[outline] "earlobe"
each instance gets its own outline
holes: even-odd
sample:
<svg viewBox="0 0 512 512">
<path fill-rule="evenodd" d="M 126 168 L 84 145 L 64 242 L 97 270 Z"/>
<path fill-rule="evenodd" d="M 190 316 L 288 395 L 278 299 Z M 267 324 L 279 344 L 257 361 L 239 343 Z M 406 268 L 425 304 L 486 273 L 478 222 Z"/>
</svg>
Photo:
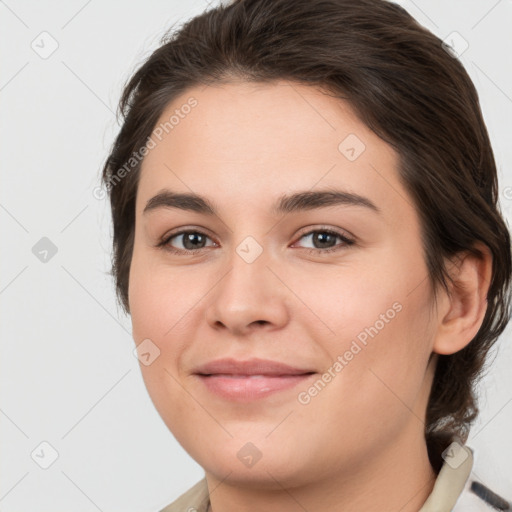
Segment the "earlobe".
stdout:
<svg viewBox="0 0 512 512">
<path fill-rule="evenodd" d="M 433 347 L 433 352 L 447 355 L 455 353 L 468 345 L 478 332 L 484 319 L 487 308 L 487 294 L 489 289 L 492 272 L 492 255 L 488 247 L 480 241 L 474 245 L 476 252 L 467 251 L 458 255 L 448 263 L 448 269 L 453 282 L 449 282 L 450 294 L 444 293 L 442 301 L 447 306 L 439 309 L 437 331 Z"/>
</svg>

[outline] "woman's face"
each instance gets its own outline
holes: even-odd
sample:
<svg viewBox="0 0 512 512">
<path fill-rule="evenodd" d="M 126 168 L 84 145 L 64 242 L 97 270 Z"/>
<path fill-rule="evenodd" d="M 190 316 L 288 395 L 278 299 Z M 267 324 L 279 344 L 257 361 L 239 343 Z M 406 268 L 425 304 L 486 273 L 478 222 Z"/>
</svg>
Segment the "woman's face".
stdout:
<svg viewBox="0 0 512 512">
<path fill-rule="evenodd" d="M 269 486 L 298 485 L 337 472 L 351 472 L 391 450 L 412 450 L 423 444 L 424 413 L 433 374 L 429 359 L 437 331 L 420 236 L 420 224 L 410 196 L 399 181 L 397 154 L 356 117 L 347 104 L 310 87 L 282 81 L 275 84 L 232 83 L 220 86 L 192 88 L 170 104 L 158 122 L 142 166 L 136 204 L 136 230 L 128 293 L 135 341 L 140 347 L 141 368 L 147 389 L 161 417 L 183 447 L 210 474 L 233 481 L 259 481 Z M 270 366 L 216 368 L 199 376 L 200 366 L 224 358 L 246 361 L 258 358 L 287 364 L 301 374 L 293 377 Z M 198 195 L 196 200 L 171 195 Z M 249 373 L 267 376 L 248 378 Z"/>
</svg>

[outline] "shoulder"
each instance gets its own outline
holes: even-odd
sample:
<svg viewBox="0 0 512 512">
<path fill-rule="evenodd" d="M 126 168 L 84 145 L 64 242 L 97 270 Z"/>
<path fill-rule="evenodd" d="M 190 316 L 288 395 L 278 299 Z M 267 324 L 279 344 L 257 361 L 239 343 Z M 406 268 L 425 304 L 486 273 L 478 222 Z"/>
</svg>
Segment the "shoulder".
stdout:
<svg viewBox="0 0 512 512">
<path fill-rule="evenodd" d="M 206 512 L 209 504 L 209 496 L 206 478 L 203 478 L 174 501 L 164 508 L 159 511 L 161 512 Z"/>
</svg>

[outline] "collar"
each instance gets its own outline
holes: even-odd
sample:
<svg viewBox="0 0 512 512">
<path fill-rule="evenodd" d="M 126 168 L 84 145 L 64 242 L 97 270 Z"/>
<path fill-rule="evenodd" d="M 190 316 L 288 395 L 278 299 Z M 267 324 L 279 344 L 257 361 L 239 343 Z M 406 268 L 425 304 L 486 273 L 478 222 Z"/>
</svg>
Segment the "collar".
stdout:
<svg viewBox="0 0 512 512">
<path fill-rule="evenodd" d="M 420 512 L 451 512 L 463 490 L 471 472 L 473 465 L 473 451 L 468 447 L 454 442 L 443 452 L 444 458 L 444 462 L 436 480 L 432 491 L 419 511 Z"/>
</svg>

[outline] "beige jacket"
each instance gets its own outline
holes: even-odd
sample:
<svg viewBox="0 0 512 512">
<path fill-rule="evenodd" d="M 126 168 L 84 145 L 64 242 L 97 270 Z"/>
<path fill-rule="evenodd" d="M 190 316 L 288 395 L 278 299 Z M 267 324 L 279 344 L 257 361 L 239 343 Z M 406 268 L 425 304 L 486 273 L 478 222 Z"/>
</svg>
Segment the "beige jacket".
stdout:
<svg viewBox="0 0 512 512">
<path fill-rule="evenodd" d="M 503 507 L 506 501 L 490 491 L 482 486 L 475 486 L 475 482 L 471 482 L 469 478 L 473 465 L 473 451 L 465 446 L 457 445 L 454 453 L 448 453 L 434 485 L 433 490 L 423 505 L 419 512 L 491 512 L 501 502 Z M 206 512 L 210 502 L 206 478 L 203 478 L 171 504 L 159 512 Z M 512 510 L 512 505 L 510 509 L 498 507 L 498 510 Z"/>
</svg>

